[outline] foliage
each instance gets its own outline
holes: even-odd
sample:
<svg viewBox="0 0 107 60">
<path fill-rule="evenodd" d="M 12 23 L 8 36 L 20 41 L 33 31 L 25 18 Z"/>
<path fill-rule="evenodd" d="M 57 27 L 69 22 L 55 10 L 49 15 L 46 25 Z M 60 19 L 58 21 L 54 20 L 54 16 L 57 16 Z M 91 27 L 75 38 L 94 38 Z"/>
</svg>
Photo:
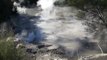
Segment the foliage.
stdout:
<svg viewBox="0 0 107 60">
<path fill-rule="evenodd" d="M 21 52 L 18 52 L 21 50 L 16 49 L 13 41 L 11 40 L 5 41 L 7 40 L 0 40 L 0 60 L 21 60 L 22 58 L 23 57 Z"/>
<path fill-rule="evenodd" d="M 85 12 L 85 14 L 81 12 L 80 14 L 80 11 L 77 15 L 78 17 L 83 19 L 84 16 L 85 18 L 86 22 L 85 20 L 86 24 L 86 25 L 90 26 L 88 27 L 90 28 L 86 29 L 92 33 L 94 38 L 98 40 L 99 40 L 99 45 L 103 48 L 101 49 L 105 52 L 107 52 L 107 48 L 106 50 L 107 44 L 107 37 L 106 39 L 107 33 L 107 0 L 65 0 L 67 1 L 67 5 L 68 4 L 75 7 L 80 9 Z"/>
<path fill-rule="evenodd" d="M 107 11 L 107 0 L 77 0 L 79 1 L 75 0 L 66 0 L 69 5 L 74 6 L 82 10 L 91 14 L 94 18 L 98 17 L 97 21 L 95 21 L 99 23 L 99 24 L 104 26 L 107 27 L 107 17 L 106 19 L 107 16 L 103 14 L 106 12 L 107 12 L 106 9 Z M 89 19 L 88 18 L 88 20 L 89 20 Z M 95 24 L 94 23 L 94 25 L 95 25 Z"/>
<path fill-rule="evenodd" d="M 22 60 L 24 56 L 23 51 L 22 53 L 22 49 L 16 49 L 15 44 L 16 43 L 12 40 L 14 40 L 13 36 L 14 38 L 13 34 L 14 36 L 13 31 L 10 26 L 6 23 L 1 23 L 0 26 L 0 60 Z"/>
<path fill-rule="evenodd" d="M 18 60 L 17 56 L 17 52 L 13 45 L 13 43 L 9 41 L 8 42 L 4 41 L 0 41 L 0 56 L 1 56 L 0 60 Z"/>
<path fill-rule="evenodd" d="M 82 9 L 90 7 L 95 7 L 95 8 L 99 7 L 103 9 L 107 8 L 107 0 L 77 0 L 79 1 L 75 0 L 66 0 L 69 5 L 78 7 L 79 8 L 84 8 Z"/>
</svg>

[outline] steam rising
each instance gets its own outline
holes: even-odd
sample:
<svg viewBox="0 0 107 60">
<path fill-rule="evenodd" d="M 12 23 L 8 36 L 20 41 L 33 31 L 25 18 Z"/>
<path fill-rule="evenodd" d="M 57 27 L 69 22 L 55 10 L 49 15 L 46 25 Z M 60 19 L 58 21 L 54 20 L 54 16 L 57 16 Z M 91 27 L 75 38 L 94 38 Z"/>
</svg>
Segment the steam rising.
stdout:
<svg viewBox="0 0 107 60">
<path fill-rule="evenodd" d="M 56 1 L 54 0 L 39 0 L 38 3 L 38 7 L 40 5 L 42 9 L 46 9 L 52 7 L 54 2 Z"/>
<path fill-rule="evenodd" d="M 40 21 L 39 20 L 37 26 L 41 28 L 42 29 L 42 33 L 47 37 L 43 38 L 46 40 L 42 42 L 46 44 L 50 44 L 54 45 L 53 49 L 56 47 L 54 46 L 58 47 L 61 46 L 70 51 L 76 51 L 82 47 L 82 43 L 79 41 L 81 41 L 85 38 L 83 37 L 87 37 L 87 33 L 85 29 L 87 28 L 84 24 L 83 26 L 83 21 L 81 21 L 77 20 L 75 14 L 79 11 L 74 8 L 68 7 L 55 7 L 54 4 L 55 0 L 39 0 L 38 5 L 40 5 L 43 10 L 40 15 L 41 16 Z"/>
</svg>

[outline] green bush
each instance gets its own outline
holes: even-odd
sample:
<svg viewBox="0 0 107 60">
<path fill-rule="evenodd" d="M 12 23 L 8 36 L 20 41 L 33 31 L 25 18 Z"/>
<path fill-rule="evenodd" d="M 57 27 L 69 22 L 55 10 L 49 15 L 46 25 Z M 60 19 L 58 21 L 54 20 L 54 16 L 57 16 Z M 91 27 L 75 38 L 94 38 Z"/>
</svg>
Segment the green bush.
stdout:
<svg viewBox="0 0 107 60">
<path fill-rule="evenodd" d="M 13 43 L 9 41 L 8 42 L 2 41 L 0 43 L 0 53 L 1 57 L 0 60 L 19 60 L 21 58 L 17 55 L 17 51 L 14 47 Z"/>
<path fill-rule="evenodd" d="M 11 31 L 9 31 L 3 34 L 6 34 L 1 37 L 0 35 L 0 60 L 22 60 L 24 56 L 22 50 L 20 49 L 16 49 L 15 44 L 16 43 L 12 40 L 14 40 L 13 36 L 13 32 Z"/>
<path fill-rule="evenodd" d="M 0 60 L 22 60 L 23 56 L 22 52 L 18 49 L 16 49 L 13 41 L 11 40 L 5 41 L 7 40 L 0 40 Z"/>
</svg>

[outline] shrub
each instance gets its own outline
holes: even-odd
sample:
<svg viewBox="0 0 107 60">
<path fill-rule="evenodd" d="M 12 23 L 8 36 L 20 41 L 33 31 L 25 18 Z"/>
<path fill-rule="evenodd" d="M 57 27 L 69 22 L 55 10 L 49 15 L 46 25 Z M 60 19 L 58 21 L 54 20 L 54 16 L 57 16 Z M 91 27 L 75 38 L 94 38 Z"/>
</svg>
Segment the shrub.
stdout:
<svg viewBox="0 0 107 60">
<path fill-rule="evenodd" d="M 23 49 L 16 49 L 16 48 L 13 36 L 14 35 L 12 30 L 7 28 L 7 27 L 11 28 L 5 24 L 4 25 L 0 25 L 4 27 L 0 27 L 0 30 L 2 30 L 2 29 L 6 31 L 0 31 L 3 33 L 0 33 L 0 60 L 22 60 L 24 56 L 22 50 Z M 4 26 L 5 25 L 7 26 Z"/>
<path fill-rule="evenodd" d="M 19 49 L 16 49 L 13 41 L 11 40 L 5 41 L 7 40 L 0 40 L 0 60 L 22 60 L 23 56 Z"/>
</svg>

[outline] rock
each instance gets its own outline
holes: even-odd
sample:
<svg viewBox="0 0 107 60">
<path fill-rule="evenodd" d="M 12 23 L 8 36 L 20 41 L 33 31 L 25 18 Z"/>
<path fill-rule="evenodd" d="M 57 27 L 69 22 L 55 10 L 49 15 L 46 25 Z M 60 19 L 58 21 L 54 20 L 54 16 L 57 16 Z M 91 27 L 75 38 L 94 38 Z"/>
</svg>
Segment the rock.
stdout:
<svg viewBox="0 0 107 60">
<path fill-rule="evenodd" d="M 79 59 L 77 60 L 106 60 L 107 58 L 107 54 L 97 54 L 93 55 L 82 57 Z"/>
<path fill-rule="evenodd" d="M 31 54 L 36 54 L 38 50 L 37 45 L 31 44 L 27 44 L 26 47 L 26 52 L 30 53 Z"/>
<path fill-rule="evenodd" d="M 50 50 L 57 49 L 59 47 L 55 45 L 51 45 L 50 47 L 49 45 L 47 49 Z"/>
<path fill-rule="evenodd" d="M 21 43 L 19 45 L 18 43 L 16 47 L 17 49 L 20 48 L 24 48 L 25 46 Z"/>
<path fill-rule="evenodd" d="M 10 41 L 14 39 L 12 37 L 8 37 L 6 41 Z"/>
<path fill-rule="evenodd" d="M 33 54 L 36 54 L 37 53 L 37 49 L 28 48 L 27 50 L 26 48 L 26 52 Z"/>
<path fill-rule="evenodd" d="M 49 47 L 53 45 L 38 45 L 38 47 L 39 49 Z"/>
</svg>

